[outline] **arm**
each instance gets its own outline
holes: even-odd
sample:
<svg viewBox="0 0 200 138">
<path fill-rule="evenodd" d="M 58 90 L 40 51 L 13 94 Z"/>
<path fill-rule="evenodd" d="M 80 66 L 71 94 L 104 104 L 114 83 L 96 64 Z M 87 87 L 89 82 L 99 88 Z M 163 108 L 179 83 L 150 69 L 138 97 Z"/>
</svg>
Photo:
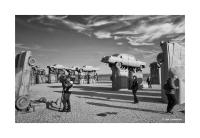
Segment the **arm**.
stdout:
<svg viewBox="0 0 200 138">
<path fill-rule="evenodd" d="M 133 82 L 132 85 L 131 89 L 134 90 L 138 90 L 138 82 L 136 81 L 137 82 Z"/>
<path fill-rule="evenodd" d="M 139 86 L 138 81 L 136 83 L 136 90 L 138 90 Z"/>
<path fill-rule="evenodd" d="M 172 79 L 172 87 L 173 89 L 177 89 L 180 88 L 175 85 L 177 83 L 175 83 L 177 79 Z"/>
</svg>

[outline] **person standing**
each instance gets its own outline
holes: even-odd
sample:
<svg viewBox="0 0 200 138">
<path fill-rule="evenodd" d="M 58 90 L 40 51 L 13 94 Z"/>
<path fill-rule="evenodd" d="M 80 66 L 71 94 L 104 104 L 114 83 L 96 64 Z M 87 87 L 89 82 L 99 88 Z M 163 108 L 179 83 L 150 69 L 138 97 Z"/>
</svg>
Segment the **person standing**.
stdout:
<svg viewBox="0 0 200 138">
<path fill-rule="evenodd" d="M 71 112 L 71 108 L 70 99 L 71 91 L 68 90 L 73 87 L 73 83 L 74 82 L 70 81 L 70 77 L 68 76 L 63 76 L 61 80 L 62 85 L 63 89 L 62 93 L 62 97 L 61 100 L 62 98 L 63 107 L 62 112 Z"/>
<path fill-rule="evenodd" d="M 134 102 L 135 104 L 139 102 L 136 94 L 138 89 L 138 84 L 137 77 L 135 76 L 133 76 L 133 82 L 131 87 L 134 98 Z"/>
<path fill-rule="evenodd" d="M 177 86 L 176 88 L 175 81 L 177 80 L 177 76 L 172 76 L 174 77 L 168 78 L 168 79 L 164 86 L 166 96 L 167 96 L 168 103 L 166 113 L 170 113 L 173 114 L 172 109 L 173 111 L 173 109 L 176 104 L 176 98 L 175 94 L 177 89 L 179 88 Z"/>
<path fill-rule="evenodd" d="M 152 88 L 151 83 L 151 78 L 152 77 L 148 76 L 147 80 L 146 80 L 148 84 L 148 88 Z"/>
</svg>

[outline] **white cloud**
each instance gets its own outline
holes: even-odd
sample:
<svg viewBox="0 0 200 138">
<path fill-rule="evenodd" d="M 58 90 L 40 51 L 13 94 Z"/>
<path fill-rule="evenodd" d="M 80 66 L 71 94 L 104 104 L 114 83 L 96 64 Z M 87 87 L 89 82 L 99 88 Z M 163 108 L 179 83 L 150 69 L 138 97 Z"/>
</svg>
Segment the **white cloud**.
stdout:
<svg viewBox="0 0 200 138">
<path fill-rule="evenodd" d="M 114 36 L 114 38 L 113 36 L 114 40 L 118 40 L 124 38 L 122 37 Z"/>
<path fill-rule="evenodd" d="M 130 31 L 126 30 L 128 31 L 119 31 L 112 34 L 115 35 L 133 35 L 138 34 L 134 31 L 132 31 L 128 30 Z"/>
<path fill-rule="evenodd" d="M 67 17 L 69 16 L 60 16 L 50 15 L 48 16 L 40 16 L 29 19 L 29 23 L 31 21 L 38 20 L 40 23 L 53 26 L 53 25 L 57 25 L 59 26 L 60 24 L 65 25 L 65 26 L 77 31 L 78 32 L 87 35 L 91 37 L 92 35 L 90 34 L 94 34 L 95 37 L 99 39 L 104 39 L 113 38 L 114 40 L 125 39 L 129 41 L 127 42 L 131 45 L 137 46 L 144 45 L 154 45 L 154 41 L 164 36 L 172 39 L 175 37 L 167 37 L 171 35 L 177 36 L 175 34 L 183 33 L 184 35 L 185 31 L 185 25 L 184 16 L 180 16 L 160 15 L 159 16 L 153 15 L 150 16 L 146 15 L 142 15 L 108 16 L 88 16 L 83 18 L 86 22 L 86 24 L 81 23 L 72 21 Z"/>
<path fill-rule="evenodd" d="M 143 41 L 145 39 L 141 37 L 126 37 L 126 39 L 127 39 L 129 44 L 132 45 L 136 46 L 147 45 L 153 45 L 155 44 L 151 42 L 147 42 Z"/>
<path fill-rule="evenodd" d="M 39 45 L 35 44 L 37 45 L 29 45 L 19 44 L 15 44 L 15 47 L 20 49 L 29 50 L 35 50 L 39 51 L 52 52 L 58 52 L 58 50 L 56 49 L 44 48 Z"/>
<path fill-rule="evenodd" d="M 89 24 L 86 26 L 92 27 L 96 27 L 109 24 L 114 23 L 116 23 L 116 21 L 110 21 L 106 20 L 102 20 L 100 21 L 94 22 L 90 24 Z"/>
<path fill-rule="evenodd" d="M 162 37 L 162 36 L 174 34 L 180 33 L 184 33 L 185 31 L 184 26 L 184 22 L 182 22 L 177 25 L 176 25 L 172 23 L 168 23 L 160 24 L 160 23 L 152 25 L 143 24 L 139 26 L 136 28 L 130 28 L 130 30 L 120 31 L 113 33 L 114 37 L 116 34 L 119 38 L 120 35 L 125 37 L 128 41 L 129 44 L 134 45 L 154 45 L 153 41 Z"/>
<path fill-rule="evenodd" d="M 175 42 L 183 46 L 185 46 L 185 35 L 183 34 L 181 34 L 171 39 L 171 41 Z"/>
<path fill-rule="evenodd" d="M 123 45 L 123 43 L 121 42 L 117 42 L 117 45 Z"/>
<path fill-rule="evenodd" d="M 135 30 L 136 33 L 141 34 L 145 34 L 139 39 L 142 39 L 144 41 L 150 41 L 150 42 L 161 37 L 162 36 L 169 34 L 179 33 L 183 33 L 184 31 L 182 27 L 182 26 L 171 24 L 173 23 L 166 23 L 164 24 L 160 24 L 150 25 L 152 26 L 148 25 L 142 25 Z"/>
<path fill-rule="evenodd" d="M 33 17 L 27 20 L 27 22 L 30 22 L 43 19 L 45 16 L 44 15 L 40 15 L 42 16 Z"/>
<path fill-rule="evenodd" d="M 60 21 L 62 23 L 70 28 L 79 31 L 77 32 L 81 32 L 87 30 L 88 27 L 82 24 L 73 22 L 69 20 L 66 20 L 66 17 L 62 18 L 64 17 L 51 16 L 48 16 L 49 19 L 54 20 Z"/>
<path fill-rule="evenodd" d="M 23 44 L 15 44 L 15 47 L 18 48 L 28 50 L 32 50 L 32 48 L 30 47 L 28 47 Z"/>
<path fill-rule="evenodd" d="M 185 39 L 185 35 L 181 34 L 183 35 L 180 35 L 172 39 L 174 41 L 184 41 Z"/>
<path fill-rule="evenodd" d="M 123 16 L 118 19 L 120 21 L 126 21 L 131 20 L 129 21 L 136 20 L 137 20 L 147 16 L 148 15 L 135 15 L 137 16 L 129 15 L 125 15 L 127 16 Z"/>
<path fill-rule="evenodd" d="M 180 22 L 176 23 L 173 22 L 175 18 L 177 18 L 177 16 L 136 16 L 125 16 L 120 20 L 126 20 L 130 22 L 136 20 L 140 23 L 125 27 L 125 29 L 121 29 L 116 31 L 112 34 L 114 37 L 116 36 L 120 38 L 124 38 L 128 40 L 128 43 L 135 46 L 138 45 L 153 45 L 155 40 L 159 39 L 164 36 L 173 35 L 180 33 L 185 33 L 185 24 L 184 20 L 180 20 Z M 181 17 L 179 16 L 178 16 L 179 19 Z M 143 17 L 144 17 L 146 18 L 144 19 Z"/>
<path fill-rule="evenodd" d="M 150 50 L 145 50 L 141 48 L 139 48 L 129 47 L 129 51 L 128 52 L 136 57 L 136 59 L 143 61 L 145 61 L 152 62 L 156 60 L 156 58 L 157 54 L 161 52 L 162 51 Z"/>
<path fill-rule="evenodd" d="M 44 25 L 56 26 L 57 25 L 62 24 L 70 28 L 79 32 L 82 32 L 90 28 L 86 27 L 88 26 L 75 22 L 73 22 L 67 19 L 68 16 L 58 16 L 52 15 L 48 15 L 46 16 L 40 16 L 29 19 L 28 22 L 30 22 L 35 21 L 35 20 Z"/>
<path fill-rule="evenodd" d="M 112 38 L 111 33 L 109 32 L 101 31 L 97 31 L 99 32 L 95 32 L 94 35 L 99 39 L 103 39 Z"/>
</svg>

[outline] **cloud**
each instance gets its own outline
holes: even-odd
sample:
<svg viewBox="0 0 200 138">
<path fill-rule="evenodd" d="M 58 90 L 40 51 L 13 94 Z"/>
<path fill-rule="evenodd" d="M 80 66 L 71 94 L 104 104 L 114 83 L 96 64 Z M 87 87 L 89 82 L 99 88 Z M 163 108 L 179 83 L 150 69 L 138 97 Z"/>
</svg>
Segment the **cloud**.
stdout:
<svg viewBox="0 0 200 138">
<path fill-rule="evenodd" d="M 140 48 L 129 47 L 129 49 L 128 53 L 135 56 L 136 58 L 136 59 L 146 62 L 150 62 L 148 63 L 155 61 L 157 54 L 161 52 L 162 51 L 152 50 L 147 50 Z"/>
<path fill-rule="evenodd" d="M 28 19 L 27 22 L 29 22 L 29 23 L 33 21 L 38 21 L 39 19 L 39 21 L 43 19 L 45 16 L 43 15 L 39 16 L 35 16 Z"/>
<path fill-rule="evenodd" d="M 55 49 L 44 48 L 39 45 L 35 44 L 37 45 L 31 45 L 19 44 L 15 44 L 15 47 L 20 49 L 29 50 L 35 50 L 39 51 L 52 52 L 59 52 L 57 51 L 59 50 Z"/>
<path fill-rule="evenodd" d="M 41 47 L 39 45 L 35 45 L 31 46 L 30 47 L 23 44 L 15 44 L 15 47 L 18 48 L 24 49 L 27 50 L 41 50 Z"/>
<path fill-rule="evenodd" d="M 107 37 L 103 37 L 100 33 L 101 36 L 96 38 L 102 39 L 105 38 L 112 38 L 110 37 L 111 35 L 114 40 L 124 39 L 128 40 L 128 44 L 136 46 L 147 45 L 154 45 L 157 40 L 159 41 L 161 38 L 166 37 L 169 35 L 173 35 L 183 33 L 185 33 L 185 17 L 181 15 L 149 15 L 151 16 L 145 15 L 137 15 L 135 16 L 129 15 L 127 16 L 93 16 L 89 18 L 88 19 L 90 23 L 90 27 L 98 26 L 99 31 L 104 31 L 108 33 Z"/>
<path fill-rule="evenodd" d="M 129 36 L 137 34 L 135 31 L 125 30 L 127 31 L 119 31 L 112 34 L 115 36 Z"/>
<path fill-rule="evenodd" d="M 144 45 L 148 46 L 146 45 L 153 45 L 155 44 L 150 42 L 146 42 L 144 41 L 145 37 L 145 36 L 141 37 L 126 37 L 126 39 L 127 39 L 129 44 L 132 45 L 137 46 Z"/>
<path fill-rule="evenodd" d="M 112 38 L 111 33 L 109 32 L 101 31 L 97 31 L 99 32 L 95 32 L 94 35 L 99 39 L 105 39 Z"/>
<path fill-rule="evenodd" d="M 112 21 L 102 20 L 103 21 L 99 21 L 88 24 L 87 26 L 92 27 L 96 27 L 110 24 L 115 23 L 116 23 L 116 21 Z"/>
<path fill-rule="evenodd" d="M 70 21 L 68 18 L 67 20 L 68 16 L 58 16 L 52 15 L 48 15 L 46 16 L 41 16 L 32 18 L 28 20 L 28 22 L 32 22 L 35 21 L 47 26 L 57 27 L 57 28 L 61 25 L 63 25 L 69 28 L 77 31 L 78 32 L 83 32 L 87 30 L 88 29 L 90 28 L 85 25 L 77 22 Z"/>
<path fill-rule="evenodd" d="M 155 40 L 157 40 L 165 36 L 172 35 L 185 32 L 185 23 L 183 18 L 185 17 L 183 16 L 140 16 L 137 18 L 132 17 L 134 18 L 129 17 L 129 19 L 134 19 L 130 22 L 134 22 L 133 20 L 137 20 L 137 24 L 133 24 L 132 26 L 128 26 L 127 28 L 123 28 L 117 31 L 112 34 L 113 36 L 117 36 L 118 38 L 122 38 L 127 39 L 129 44 L 136 46 L 136 45 L 140 46 L 141 45 L 153 45 Z M 175 22 L 176 17 L 177 18 L 181 18 L 179 20 Z"/>
<path fill-rule="evenodd" d="M 29 47 L 25 46 L 23 45 L 25 44 L 15 44 L 16 49 L 17 48 L 28 49 L 26 50 L 31 49 Z"/>
<path fill-rule="evenodd" d="M 122 37 L 114 36 L 113 35 L 114 40 L 118 40 L 123 38 Z"/>
<path fill-rule="evenodd" d="M 138 28 L 129 29 L 131 30 L 120 31 L 113 33 L 113 35 L 117 35 L 119 38 L 120 36 L 127 39 L 129 44 L 134 45 L 154 45 L 153 41 L 162 37 L 163 36 L 172 35 L 170 34 L 184 33 L 185 31 L 184 27 L 184 23 L 182 21 L 181 23 L 177 25 L 172 23 L 166 23 L 162 24 L 158 23 L 153 25 L 143 24 L 137 27 Z"/>
<path fill-rule="evenodd" d="M 30 19 L 27 21 L 32 22 L 36 21 L 49 27 L 62 26 L 75 30 L 80 33 L 87 35 L 91 37 L 94 36 L 99 39 L 105 39 L 112 38 L 115 40 L 123 39 L 127 41 L 131 45 L 136 46 L 140 46 L 145 45 L 143 46 L 153 45 L 162 38 L 174 39 L 176 38 L 171 36 L 176 36 L 176 34 L 185 34 L 185 15 L 112 15 L 103 15 L 97 16 L 99 15 L 85 16 L 79 16 L 79 19 L 71 19 L 70 16 L 63 16 L 49 15 L 47 16 L 37 16 Z M 183 36 L 183 40 L 186 35 Z"/>
<path fill-rule="evenodd" d="M 117 45 L 123 45 L 123 43 L 121 42 L 117 42 Z"/>
</svg>

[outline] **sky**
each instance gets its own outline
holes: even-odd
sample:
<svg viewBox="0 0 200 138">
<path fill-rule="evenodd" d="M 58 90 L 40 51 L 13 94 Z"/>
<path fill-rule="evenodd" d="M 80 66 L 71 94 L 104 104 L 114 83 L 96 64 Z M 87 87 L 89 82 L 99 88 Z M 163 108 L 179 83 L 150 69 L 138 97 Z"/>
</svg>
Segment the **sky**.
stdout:
<svg viewBox="0 0 200 138">
<path fill-rule="evenodd" d="M 156 61 L 157 54 L 161 52 L 160 41 L 171 41 L 179 43 L 181 46 L 185 47 L 185 15 L 15 15 L 15 54 L 16 54 L 23 50 L 31 50 L 33 56 L 36 60 L 36 64 L 45 69 L 49 65 L 60 64 L 68 67 L 77 66 L 81 67 L 87 64 L 101 69 L 97 72 L 100 74 L 110 74 L 111 72 L 110 68 L 104 63 L 99 62 L 103 56 L 109 56 L 118 53 L 125 53 L 133 55 L 139 60 L 147 63 L 147 68 L 142 71 L 145 73 L 149 73 L 149 64 Z"/>
</svg>

